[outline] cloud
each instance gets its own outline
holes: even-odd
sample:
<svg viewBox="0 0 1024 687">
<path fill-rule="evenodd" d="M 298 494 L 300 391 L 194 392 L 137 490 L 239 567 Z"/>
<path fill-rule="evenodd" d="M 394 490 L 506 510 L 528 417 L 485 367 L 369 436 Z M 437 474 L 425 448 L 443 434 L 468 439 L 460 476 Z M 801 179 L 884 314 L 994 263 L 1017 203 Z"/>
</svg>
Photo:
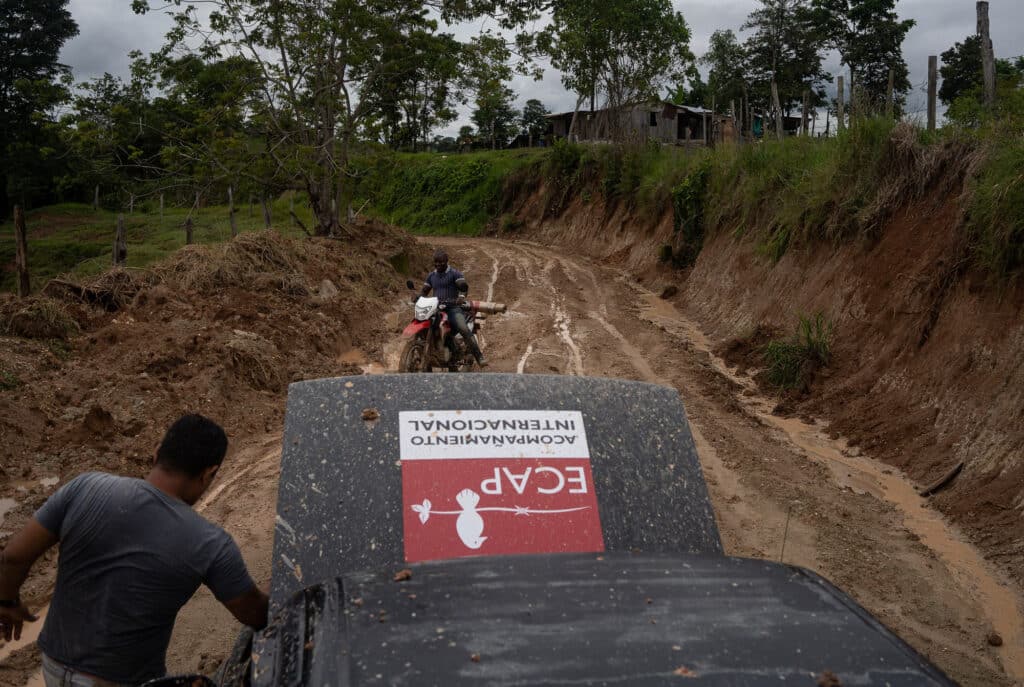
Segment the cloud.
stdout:
<svg viewBox="0 0 1024 687">
<path fill-rule="evenodd" d="M 61 51 L 61 61 L 71 67 L 76 81 L 87 81 L 107 73 L 126 78 L 130 73 L 130 61 L 128 54 L 135 49 L 148 53 L 160 49 L 165 34 L 171 26 L 170 20 L 163 12 L 152 12 L 145 15 L 137 15 L 131 11 L 130 0 L 70 0 L 69 10 L 79 27 L 79 35 L 68 42 Z"/>
</svg>

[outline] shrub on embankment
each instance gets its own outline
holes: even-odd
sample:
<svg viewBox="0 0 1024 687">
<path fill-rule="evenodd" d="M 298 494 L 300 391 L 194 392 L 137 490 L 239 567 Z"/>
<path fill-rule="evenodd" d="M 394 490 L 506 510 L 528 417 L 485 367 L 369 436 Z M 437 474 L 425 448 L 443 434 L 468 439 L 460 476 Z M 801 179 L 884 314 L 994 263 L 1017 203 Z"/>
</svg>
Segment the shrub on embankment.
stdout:
<svg viewBox="0 0 1024 687">
<path fill-rule="evenodd" d="M 768 140 L 750 145 L 722 145 L 711 151 L 649 145 L 588 145 L 560 143 L 548 149 L 447 155 L 405 154 L 379 157 L 360 166 L 356 196 L 381 218 L 416 232 L 477 234 L 489 227 L 517 227 L 520 223 L 502 215 L 531 196 L 542 204 L 544 218 L 558 216 L 574 201 L 588 203 L 600 199 L 610 211 L 627 203 L 635 218 L 655 222 L 671 211 L 676 234 L 660 256 L 681 268 L 695 263 L 706 235 L 724 232 L 753 239 L 764 256 L 777 261 L 789 249 L 817 241 L 873 241 L 894 211 L 919 199 L 956 200 L 962 213 L 965 256 L 994 277 L 1005 278 L 1024 270 L 1024 153 L 1024 139 L 1012 128 L 991 127 L 983 134 L 951 130 L 931 135 L 912 125 L 867 118 L 831 138 L 792 137 L 782 141 Z"/>
</svg>

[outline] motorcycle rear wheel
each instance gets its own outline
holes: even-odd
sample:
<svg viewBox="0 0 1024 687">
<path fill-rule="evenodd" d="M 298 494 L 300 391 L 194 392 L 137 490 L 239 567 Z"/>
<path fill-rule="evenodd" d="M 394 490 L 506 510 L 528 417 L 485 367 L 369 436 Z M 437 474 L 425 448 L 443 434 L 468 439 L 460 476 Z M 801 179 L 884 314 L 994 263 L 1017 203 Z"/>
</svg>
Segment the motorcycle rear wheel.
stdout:
<svg viewBox="0 0 1024 687">
<path fill-rule="evenodd" d="M 409 340 L 404 346 L 400 357 L 399 368 L 399 372 L 431 372 L 431 367 L 428 360 L 426 341 L 423 337 L 418 336 Z"/>
</svg>

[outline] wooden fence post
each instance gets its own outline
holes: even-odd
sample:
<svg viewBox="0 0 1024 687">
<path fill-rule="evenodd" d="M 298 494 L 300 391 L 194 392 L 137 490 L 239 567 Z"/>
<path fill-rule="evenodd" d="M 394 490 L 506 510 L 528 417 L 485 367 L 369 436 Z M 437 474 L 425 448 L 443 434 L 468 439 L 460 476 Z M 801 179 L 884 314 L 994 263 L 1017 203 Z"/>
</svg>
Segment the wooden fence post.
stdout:
<svg viewBox="0 0 1024 687">
<path fill-rule="evenodd" d="M 127 256 L 126 229 L 125 222 L 125 217 L 123 213 L 119 213 L 117 220 L 117 225 L 114 245 L 113 250 L 113 264 L 115 267 L 125 264 Z"/>
<path fill-rule="evenodd" d="M 260 200 L 262 206 L 264 219 L 265 229 L 270 229 L 272 224 L 272 220 L 271 211 L 270 207 L 265 196 L 261 195 Z"/>
<path fill-rule="evenodd" d="M 841 132 L 845 129 L 844 106 L 844 76 L 840 74 L 837 78 L 837 131 Z"/>
<path fill-rule="evenodd" d="M 775 112 L 775 122 L 778 141 L 784 139 L 784 120 L 779 97 L 777 84 L 774 78 L 771 84 L 771 89 L 772 101 Z"/>
<path fill-rule="evenodd" d="M 228 186 L 229 212 L 229 216 L 232 238 L 236 237 L 238 233 L 233 196 L 233 186 Z"/>
<path fill-rule="evenodd" d="M 927 130 L 931 132 L 936 130 L 936 110 L 937 88 L 937 56 L 929 56 L 928 61 L 928 94 L 927 117 Z"/>
<path fill-rule="evenodd" d="M 191 214 L 185 218 L 184 226 L 186 237 L 186 245 L 191 245 L 193 242 L 193 228 L 194 230 L 193 220 Z"/>
<path fill-rule="evenodd" d="M 30 290 L 30 278 L 28 266 L 27 232 L 23 210 L 20 205 L 14 205 L 14 222 L 16 249 L 15 259 L 17 274 L 17 293 L 20 298 L 28 297 Z"/>
<path fill-rule="evenodd" d="M 989 12 L 989 2 L 982 0 L 976 4 L 977 16 L 977 33 L 980 38 L 984 88 L 984 96 L 985 104 L 989 109 L 995 105 L 996 94 L 995 62 L 993 45 L 990 35 Z"/>
<path fill-rule="evenodd" d="M 890 121 L 894 118 L 895 112 L 895 95 L 894 91 L 895 83 L 895 72 L 894 68 L 890 68 L 889 70 L 887 90 L 887 117 Z"/>
<path fill-rule="evenodd" d="M 810 93 L 808 90 L 804 90 L 803 94 L 801 132 L 804 137 L 809 136 L 809 128 L 808 123 L 809 117 Z"/>
</svg>

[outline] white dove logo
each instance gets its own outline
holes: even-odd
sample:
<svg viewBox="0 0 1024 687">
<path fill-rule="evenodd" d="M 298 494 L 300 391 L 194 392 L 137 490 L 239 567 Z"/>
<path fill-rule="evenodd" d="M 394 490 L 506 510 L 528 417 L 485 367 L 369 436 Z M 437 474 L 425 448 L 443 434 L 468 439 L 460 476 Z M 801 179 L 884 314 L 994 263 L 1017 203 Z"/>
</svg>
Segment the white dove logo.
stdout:
<svg viewBox="0 0 1024 687">
<path fill-rule="evenodd" d="M 463 489 L 455 498 L 462 510 L 456 521 L 456 530 L 464 545 L 471 549 L 479 549 L 487 538 L 481 535 L 484 528 L 484 522 L 482 516 L 477 512 L 476 508 L 480 500 L 480 496 L 470 489 Z"/>
<path fill-rule="evenodd" d="M 455 498 L 462 511 L 441 511 L 433 510 L 433 503 L 425 498 L 421 504 L 412 504 L 411 508 L 418 516 L 421 523 L 425 525 L 432 515 L 457 515 L 456 530 L 459 537 L 468 549 L 479 550 L 488 537 L 481 536 L 484 529 L 484 521 L 480 513 L 485 511 L 508 512 L 518 516 L 529 516 L 535 514 L 559 514 L 587 510 L 589 506 L 572 508 L 543 510 L 520 506 L 510 507 L 489 507 L 477 508 L 481 497 L 471 489 L 467 488 L 457 494 Z"/>
</svg>

